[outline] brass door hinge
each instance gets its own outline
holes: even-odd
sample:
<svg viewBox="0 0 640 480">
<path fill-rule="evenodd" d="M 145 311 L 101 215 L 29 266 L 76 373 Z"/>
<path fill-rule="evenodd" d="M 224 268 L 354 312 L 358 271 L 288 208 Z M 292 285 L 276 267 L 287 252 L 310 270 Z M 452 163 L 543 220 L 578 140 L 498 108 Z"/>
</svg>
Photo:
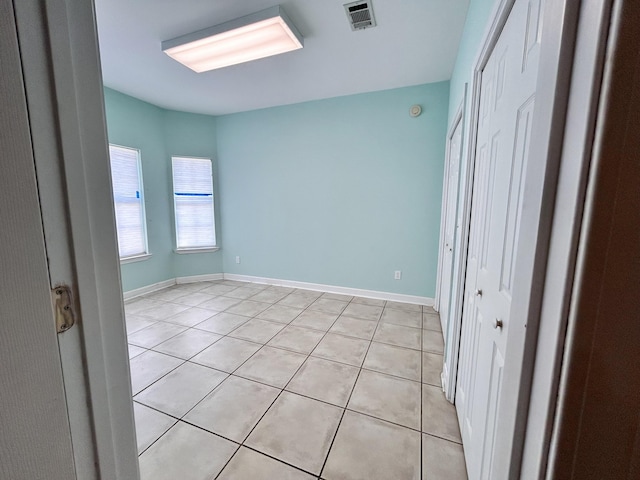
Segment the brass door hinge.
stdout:
<svg viewBox="0 0 640 480">
<path fill-rule="evenodd" d="M 54 311 L 57 333 L 61 333 L 70 329 L 75 323 L 75 317 L 72 297 L 70 288 L 65 285 L 60 285 L 52 289 L 52 294 Z"/>
</svg>

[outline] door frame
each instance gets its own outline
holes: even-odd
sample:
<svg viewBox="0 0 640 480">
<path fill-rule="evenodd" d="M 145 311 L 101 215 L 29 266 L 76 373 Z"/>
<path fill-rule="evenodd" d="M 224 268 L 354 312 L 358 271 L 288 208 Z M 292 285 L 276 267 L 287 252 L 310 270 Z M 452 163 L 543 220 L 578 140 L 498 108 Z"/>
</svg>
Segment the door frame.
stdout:
<svg viewBox="0 0 640 480">
<path fill-rule="evenodd" d="M 596 66 L 600 58 L 603 40 L 602 35 L 593 36 L 594 31 L 602 32 L 609 21 L 604 6 L 612 0 L 586 0 L 582 2 L 546 0 L 543 5 L 542 38 L 537 86 L 536 113 L 532 127 L 530 157 L 547 159 L 543 164 L 528 162 L 525 183 L 525 210 L 530 221 L 522 224 L 516 250 L 533 252 L 533 256 L 516 255 L 516 270 L 521 281 L 513 293 L 512 310 L 523 316 L 525 320 L 523 329 L 509 328 L 508 345 L 518 347 L 518 357 L 505 366 L 503 388 L 499 400 L 503 413 L 498 420 L 498 432 L 495 445 L 496 472 L 504 478 L 538 478 L 537 473 L 544 470 L 549 449 L 549 435 L 540 434 L 536 421 L 550 432 L 553 420 L 554 394 L 558 387 L 559 375 L 548 374 L 542 387 L 534 383 L 534 367 L 539 370 L 539 364 L 557 364 L 556 358 L 546 355 L 549 349 L 561 352 L 566 332 L 561 328 L 540 328 L 541 305 L 553 281 L 545 287 L 551 269 L 549 243 L 555 236 L 566 242 L 567 232 L 559 232 L 553 221 L 555 211 L 569 208 L 556 198 L 566 129 L 572 128 L 567 116 L 571 94 L 575 109 L 586 117 L 597 87 L 597 75 L 591 74 L 577 94 L 571 91 L 574 70 L 578 73 L 585 56 Z M 458 254 L 464 259 L 458 264 L 451 308 L 453 315 L 447 338 L 443 383 L 447 400 L 454 402 L 460 339 L 466 265 L 475 161 L 475 145 L 477 138 L 481 77 L 484 68 L 516 0 L 500 0 L 494 9 L 473 68 L 468 132 L 465 139 L 466 153 L 466 183 L 460 187 L 463 226 L 459 238 Z M 581 156 L 572 163 L 574 177 L 583 178 L 589 165 Z M 576 39 L 579 22 L 583 37 L 593 39 L 576 55 Z M 562 324 L 566 322 L 566 310 L 558 308 L 552 321 Z M 570 219 L 576 221 L 581 197 L 575 196 Z M 571 272 L 566 269 L 555 282 L 570 284 Z M 542 410 L 528 407 L 536 397 L 543 397 Z M 567 256 L 577 255 L 577 245 L 574 241 L 566 250 Z M 584 148 L 588 137 L 573 138 Z M 527 466 L 535 463 L 539 470 L 530 470 Z"/>
<path fill-rule="evenodd" d="M 14 0 L 27 102 L 33 124 L 32 137 L 51 282 L 69 284 L 75 297 L 76 325 L 58 337 L 77 474 L 82 479 L 117 478 L 138 479 L 139 475 L 128 357 L 107 141 L 103 89 L 93 0 Z"/>
<path fill-rule="evenodd" d="M 449 206 L 447 205 L 448 191 L 448 181 L 450 166 L 451 143 L 455 130 L 459 124 L 462 129 L 461 133 L 460 152 L 460 158 L 462 158 L 463 148 L 464 128 L 464 109 L 466 101 L 466 85 L 465 83 L 463 98 L 456 111 L 447 133 L 446 142 L 445 163 L 444 167 L 442 197 L 438 263 L 437 270 L 437 274 L 436 291 L 434 301 L 434 309 L 439 312 L 440 310 L 440 300 L 442 285 L 442 279 L 443 255 L 445 239 L 445 228 L 447 211 Z M 455 215 L 457 216 L 457 201 Z M 454 243 L 456 235 L 454 235 Z"/>
<path fill-rule="evenodd" d="M 450 403 L 455 403 L 456 388 L 462 326 L 465 280 L 471 217 L 471 210 L 476 154 L 475 149 L 480 109 L 480 98 L 482 71 L 486 65 L 516 0 L 501 0 L 494 8 L 489 25 L 483 37 L 481 47 L 475 59 L 471 77 L 472 81 L 469 105 L 468 126 L 463 128 L 463 155 L 465 168 L 460 177 L 458 209 L 462 209 L 459 216 L 462 221 L 456 236 L 453 281 L 451 295 L 450 318 L 448 324 L 448 330 L 445 334 L 445 355 L 442 376 L 442 383 L 446 398 Z M 464 102 L 467 98 L 467 85 L 465 85 Z"/>
</svg>

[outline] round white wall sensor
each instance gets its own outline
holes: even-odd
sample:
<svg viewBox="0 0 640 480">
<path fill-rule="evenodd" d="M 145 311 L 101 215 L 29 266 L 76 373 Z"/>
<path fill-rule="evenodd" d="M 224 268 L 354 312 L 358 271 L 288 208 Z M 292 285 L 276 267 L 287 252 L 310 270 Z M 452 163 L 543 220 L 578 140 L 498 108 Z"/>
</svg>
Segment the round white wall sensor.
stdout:
<svg viewBox="0 0 640 480">
<path fill-rule="evenodd" d="M 410 109 L 410 116 L 413 117 L 417 117 L 421 114 L 422 110 L 421 106 L 419 105 L 412 105 Z"/>
</svg>

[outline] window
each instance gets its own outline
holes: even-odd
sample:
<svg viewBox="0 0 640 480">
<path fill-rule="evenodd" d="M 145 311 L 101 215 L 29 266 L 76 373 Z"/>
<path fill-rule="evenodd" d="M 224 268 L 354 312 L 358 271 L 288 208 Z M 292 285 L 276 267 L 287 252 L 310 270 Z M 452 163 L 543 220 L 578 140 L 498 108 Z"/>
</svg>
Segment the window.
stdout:
<svg viewBox="0 0 640 480">
<path fill-rule="evenodd" d="M 172 157 L 174 203 L 176 230 L 177 250 L 185 250 L 215 248 L 216 243 L 215 230 L 212 167 L 211 159 L 202 158 Z"/>
<path fill-rule="evenodd" d="M 139 151 L 135 149 L 111 145 L 109 147 L 115 208 L 119 253 L 121 259 L 141 256 L 148 254 L 145 220 L 140 157 Z"/>
</svg>

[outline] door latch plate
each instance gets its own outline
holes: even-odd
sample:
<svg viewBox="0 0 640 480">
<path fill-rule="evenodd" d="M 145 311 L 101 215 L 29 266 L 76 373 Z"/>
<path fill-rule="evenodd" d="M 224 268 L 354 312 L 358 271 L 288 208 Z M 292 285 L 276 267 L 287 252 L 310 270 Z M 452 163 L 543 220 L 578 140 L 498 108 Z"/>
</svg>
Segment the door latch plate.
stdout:
<svg viewBox="0 0 640 480">
<path fill-rule="evenodd" d="M 70 288 L 65 285 L 60 285 L 52 289 L 52 295 L 56 326 L 57 333 L 61 333 L 70 329 L 75 323 L 75 318 L 72 297 Z"/>
</svg>

